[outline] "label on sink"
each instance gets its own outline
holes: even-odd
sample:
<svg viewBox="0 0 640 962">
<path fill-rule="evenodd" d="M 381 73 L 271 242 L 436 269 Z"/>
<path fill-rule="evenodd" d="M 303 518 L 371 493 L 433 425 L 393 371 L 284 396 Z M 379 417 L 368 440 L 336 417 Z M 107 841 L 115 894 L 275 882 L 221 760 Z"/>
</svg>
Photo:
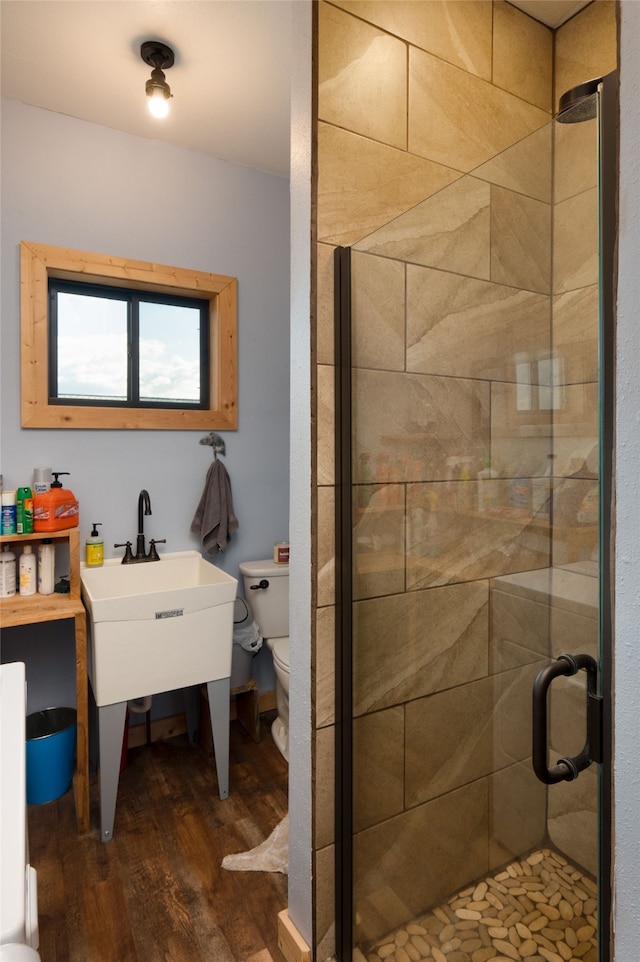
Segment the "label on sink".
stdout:
<svg viewBox="0 0 640 962">
<path fill-rule="evenodd" d="M 155 619 L 161 619 L 178 617 L 182 617 L 184 613 L 184 608 L 178 608 L 174 609 L 170 609 L 163 611 L 155 611 Z"/>
</svg>

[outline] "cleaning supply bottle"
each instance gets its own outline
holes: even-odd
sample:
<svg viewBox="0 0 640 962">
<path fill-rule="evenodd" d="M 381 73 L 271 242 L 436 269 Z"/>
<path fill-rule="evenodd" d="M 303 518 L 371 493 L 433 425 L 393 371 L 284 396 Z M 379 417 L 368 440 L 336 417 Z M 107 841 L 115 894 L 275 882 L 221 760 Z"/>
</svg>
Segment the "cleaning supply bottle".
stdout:
<svg viewBox="0 0 640 962">
<path fill-rule="evenodd" d="M 33 532 L 33 495 L 31 487 L 27 486 L 22 486 L 17 489 L 16 500 L 16 530 L 18 534 L 29 534 Z"/>
<path fill-rule="evenodd" d="M 1 497 L 1 504 L 2 516 L 1 531 L 2 535 L 16 534 L 16 491 L 3 491 Z"/>
<path fill-rule="evenodd" d="M 46 595 L 54 593 L 55 576 L 55 549 L 52 539 L 43 539 L 38 548 L 37 585 L 37 589 L 40 594 Z"/>
<path fill-rule="evenodd" d="M 6 598 L 16 595 L 16 556 L 7 545 L 0 555 L 0 597 Z"/>
<path fill-rule="evenodd" d="M 33 552 L 31 544 L 26 544 L 24 548 L 19 560 L 19 593 L 26 596 L 36 594 L 36 558 Z"/>
<path fill-rule="evenodd" d="M 51 469 L 47 467 L 36 467 L 34 470 L 33 488 L 34 494 L 41 494 L 50 490 L 51 484 Z"/>
<path fill-rule="evenodd" d="M 95 567 L 102 566 L 104 561 L 104 543 L 103 538 L 96 529 L 103 524 L 94 522 L 90 535 L 87 539 L 85 545 L 85 560 L 87 567 Z"/>
<path fill-rule="evenodd" d="M 79 524 L 79 507 L 78 502 L 71 490 L 63 488 L 62 483 L 58 480 L 60 475 L 70 472 L 52 472 L 55 479 L 51 484 L 50 490 L 36 495 L 33 500 L 34 508 L 34 532 L 50 532 L 75 527 Z"/>
</svg>

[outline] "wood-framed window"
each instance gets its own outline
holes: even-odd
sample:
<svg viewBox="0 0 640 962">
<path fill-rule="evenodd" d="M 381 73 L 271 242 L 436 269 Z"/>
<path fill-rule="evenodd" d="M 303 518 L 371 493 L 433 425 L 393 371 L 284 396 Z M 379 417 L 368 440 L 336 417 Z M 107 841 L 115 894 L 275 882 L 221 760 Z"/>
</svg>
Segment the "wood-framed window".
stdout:
<svg viewBox="0 0 640 962">
<path fill-rule="evenodd" d="M 23 427 L 188 430 L 235 430 L 237 426 L 237 278 L 27 242 L 21 242 L 21 390 Z M 140 403 L 138 387 L 134 402 L 129 403 L 127 395 L 108 407 L 102 401 L 94 404 L 86 397 L 75 404 L 72 397 L 57 397 L 58 390 L 51 391 L 51 372 L 56 370 L 56 360 L 52 355 L 49 284 L 51 279 L 82 283 L 115 290 L 148 293 L 150 301 L 159 297 L 173 304 L 175 297 L 207 302 L 208 330 L 202 342 L 208 354 L 204 368 L 208 382 L 200 393 L 197 403 L 191 398 L 182 406 L 173 399 L 155 399 L 154 403 Z"/>
</svg>

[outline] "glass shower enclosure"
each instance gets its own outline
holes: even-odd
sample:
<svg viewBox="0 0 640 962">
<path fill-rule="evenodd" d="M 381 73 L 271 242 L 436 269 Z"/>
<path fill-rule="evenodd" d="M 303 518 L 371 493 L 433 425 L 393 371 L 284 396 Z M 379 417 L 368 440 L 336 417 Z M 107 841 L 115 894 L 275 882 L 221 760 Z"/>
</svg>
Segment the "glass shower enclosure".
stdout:
<svg viewBox="0 0 640 962">
<path fill-rule="evenodd" d="M 336 250 L 337 480 L 337 938 L 339 959 L 481 962 L 494 958 L 603 961 L 608 943 L 608 708 L 610 635 L 609 554 L 613 245 L 609 221 L 614 195 L 606 171 L 615 137 L 606 129 L 616 111 L 614 75 L 578 93 L 566 113 L 352 246 Z"/>
</svg>

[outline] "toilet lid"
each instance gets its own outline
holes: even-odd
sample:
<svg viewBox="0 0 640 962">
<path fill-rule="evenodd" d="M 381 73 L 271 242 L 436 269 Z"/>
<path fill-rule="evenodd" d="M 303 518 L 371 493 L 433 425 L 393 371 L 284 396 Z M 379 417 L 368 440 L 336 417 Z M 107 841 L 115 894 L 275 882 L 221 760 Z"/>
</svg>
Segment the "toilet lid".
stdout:
<svg viewBox="0 0 640 962">
<path fill-rule="evenodd" d="M 274 660 L 282 670 L 289 671 L 289 636 L 270 639 L 270 648 L 271 648 Z"/>
</svg>

